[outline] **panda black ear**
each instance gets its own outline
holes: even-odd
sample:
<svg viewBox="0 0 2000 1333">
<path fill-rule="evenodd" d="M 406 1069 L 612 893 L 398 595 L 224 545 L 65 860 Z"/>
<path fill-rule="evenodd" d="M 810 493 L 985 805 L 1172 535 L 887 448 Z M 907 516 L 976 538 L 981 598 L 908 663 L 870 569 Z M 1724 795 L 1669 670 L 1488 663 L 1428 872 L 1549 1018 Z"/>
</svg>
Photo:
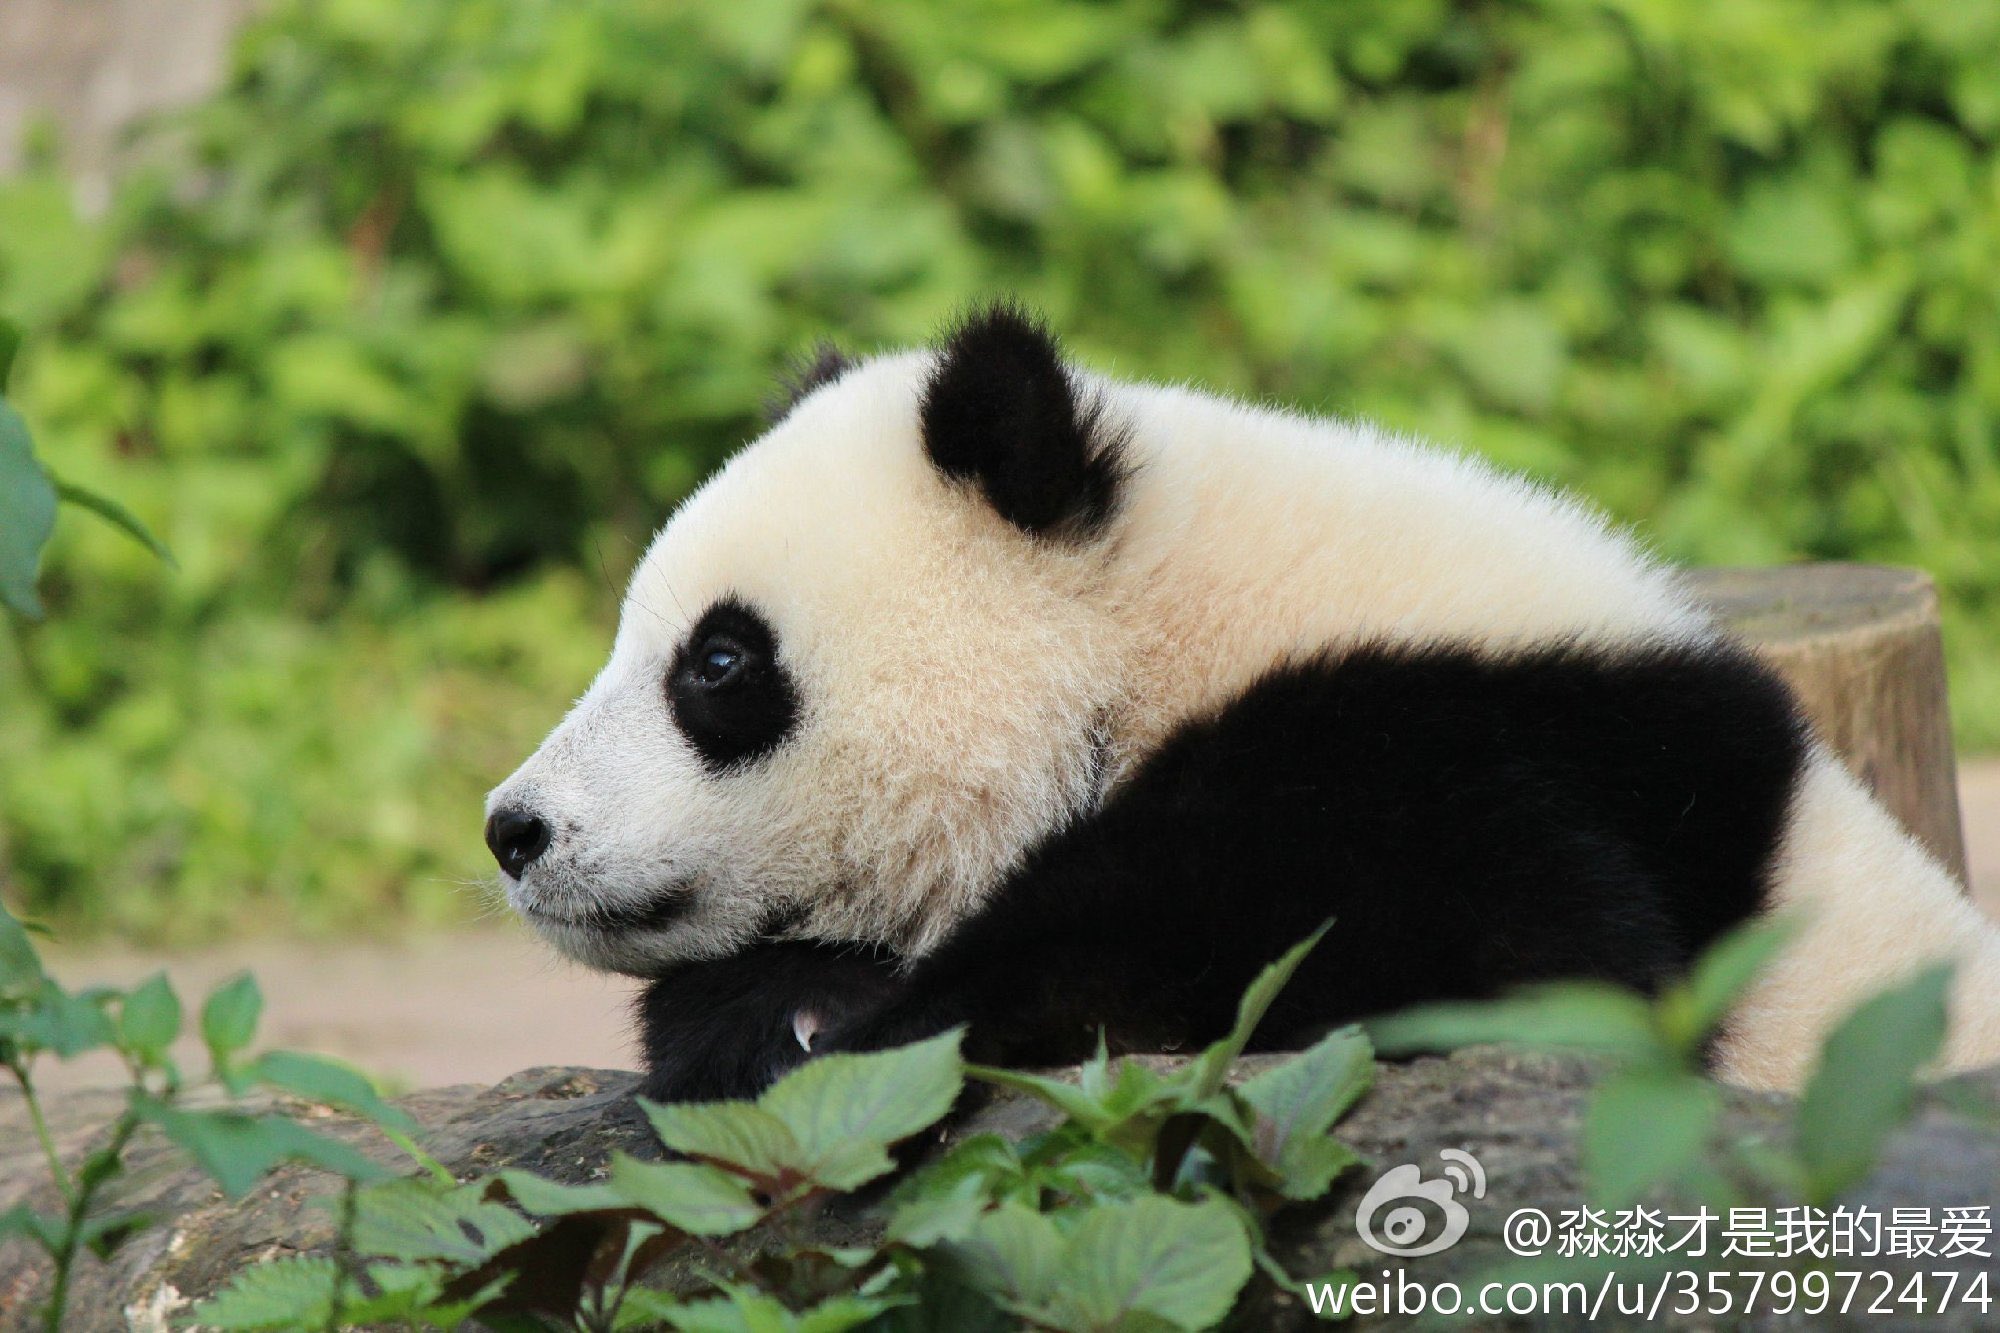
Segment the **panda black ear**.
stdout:
<svg viewBox="0 0 2000 1333">
<path fill-rule="evenodd" d="M 786 417 L 807 397 L 820 388 L 837 380 L 856 364 L 829 340 L 817 341 L 809 353 L 794 360 L 780 376 L 776 393 L 767 401 L 765 415 L 768 422 L 774 426 Z"/>
<path fill-rule="evenodd" d="M 1001 303 L 973 313 L 947 331 L 922 392 L 920 414 L 926 450 L 934 464 L 948 476 L 976 483 L 996 510 L 1015 526 L 1037 536 L 1089 531 L 1101 526 L 1114 507 L 1120 471 L 1121 438 L 1104 424 L 1101 404 L 1081 395 L 1051 333 L 1016 305 Z"/>
</svg>

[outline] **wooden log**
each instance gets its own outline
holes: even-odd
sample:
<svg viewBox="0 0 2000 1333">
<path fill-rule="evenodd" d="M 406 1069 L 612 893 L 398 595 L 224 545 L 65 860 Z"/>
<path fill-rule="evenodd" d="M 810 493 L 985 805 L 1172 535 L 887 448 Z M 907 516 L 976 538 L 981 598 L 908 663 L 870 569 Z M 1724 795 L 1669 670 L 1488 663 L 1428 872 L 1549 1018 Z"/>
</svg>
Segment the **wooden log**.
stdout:
<svg viewBox="0 0 2000 1333">
<path fill-rule="evenodd" d="M 1921 571 L 1856 564 L 1810 564 L 1775 568 L 1733 568 L 1690 571 L 1691 584 L 1727 626 L 1741 636 L 1792 685 L 1822 738 L 1962 884 L 1966 879 L 1966 858 L 1961 826 L 1936 591 L 1931 579 Z"/>
</svg>

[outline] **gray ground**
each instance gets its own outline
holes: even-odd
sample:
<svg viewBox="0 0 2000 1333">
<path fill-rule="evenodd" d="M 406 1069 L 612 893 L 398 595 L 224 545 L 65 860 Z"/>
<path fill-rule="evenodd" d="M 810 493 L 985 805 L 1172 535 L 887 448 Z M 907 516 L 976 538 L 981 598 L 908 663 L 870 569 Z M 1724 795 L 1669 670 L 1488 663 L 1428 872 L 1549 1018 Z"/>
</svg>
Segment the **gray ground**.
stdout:
<svg viewBox="0 0 2000 1333">
<path fill-rule="evenodd" d="M 165 963 L 183 993 L 199 995 L 220 979 L 246 966 L 255 972 L 267 998 L 265 1037 L 274 1044 L 338 1055 L 406 1087 L 420 1087 L 467 1081 L 492 1082 L 524 1067 L 561 1064 L 611 1068 L 630 1067 L 625 1013 L 632 982 L 600 976 L 558 960 L 521 928 L 490 928 L 421 936 L 401 946 L 378 941 L 310 944 L 251 941 L 171 958 L 129 951 L 54 954 L 58 973 L 70 985 L 98 982 L 129 985 Z M 1966 764 L 1960 777 L 1974 893 L 2000 919 L 2000 758 Z M 76 1086 L 117 1080 L 116 1066 L 87 1062 L 50 1071 L 52 1083 Z"/>
</svg>

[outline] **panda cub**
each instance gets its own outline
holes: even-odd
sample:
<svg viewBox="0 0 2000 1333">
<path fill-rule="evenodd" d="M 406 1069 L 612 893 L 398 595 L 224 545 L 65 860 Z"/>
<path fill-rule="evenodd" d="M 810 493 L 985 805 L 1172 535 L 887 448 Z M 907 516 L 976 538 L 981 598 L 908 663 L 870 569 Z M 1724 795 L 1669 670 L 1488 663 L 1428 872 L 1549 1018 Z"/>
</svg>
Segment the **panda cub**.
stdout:
<svg viewBox="0 0 2000 1333">
<path fill-rule="evenodd" d="M 1183 388 L 1115 382 L 1069 365 L 1042 324 L 1004 304 L 963 319 L 932 348 L 852 362 L 827 352 L 803 376 L 781 418 L 678 509 L 633 575 L 609 663 L 563 722 L 489 800 L 487 833 L 513 907 L 568 956 L 652 980 L 640 1006 L 651 1097 L 747 1096 L 812 1054 L 898 1045 L 964 1023 L 968 1055 L 991 1063 L 1061 1063 L 1094 1049 L 1170 1049 L 1216 1037 L 1255 972 L 1330 918 L 1334 924 L 1262 1024 L 1258 1044 L 1282 1048 L 1339 1021 L 1556 978 L 1589 977 L 1653 990 L 1739 921 L 1781 907 L 1801 922 L 1779 962 L 1737 1008 L 1715 1048 L 1718 1074 L 1756 1087 L 1796 1085 L 1824 1032 L 1860 998 L 1932 959 L 1958 960 L 1949 1064 L 2000 1059 L 2000 933 L 1810 734 L 1786 688 L 1715 625 L 1670 572 L 1578 504 L 1464 458 L 1356 425 L 1243 405 Z"/>
</svg>

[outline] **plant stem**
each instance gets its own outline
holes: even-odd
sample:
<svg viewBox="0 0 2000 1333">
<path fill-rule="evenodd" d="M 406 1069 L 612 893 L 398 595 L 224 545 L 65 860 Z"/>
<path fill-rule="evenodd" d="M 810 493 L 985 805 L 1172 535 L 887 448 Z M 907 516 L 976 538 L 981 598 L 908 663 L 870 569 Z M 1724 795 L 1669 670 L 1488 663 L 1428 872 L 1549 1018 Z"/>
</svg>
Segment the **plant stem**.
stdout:
<svg viewBox="0 0 2000 1333">
<path fill-rule="evenodd" d="M 353 1255 L 352 1241 L 357 1212 L 358 1184 L 350 1177 L 344 1183 L 333 1255 L 334 1271 L 327 1315 L 323 1333 L 338 1333 L 341 1321 L 343 1293 L 351 1278 Z"/>
<path fill-rule="evenodd" d="M 52 1177 L 66 1205 L 73 1203 L 72 1185 L 53 1142 L 38 1095 L 35 1090 L 25 1063 L 10 1063 L 9 1067 L 21 1089 L 28 1112 L 42 1150 L 48 1162 Z"/>
<path fill-rule="evenodd" d="M 459 1183 L 451 1171 L 418 1145 L 410 1135 L 386 1125 L 377 1125 L 378 1130 L 395 1146 L 424 1168 L 436 1181 L 447 1188 L 455 1186 Z"/>
<path fill-rule="evenodd" d="M 139 1123 L 136 1112 L 129 1105 L 116 1125 L 107 1145 L 89 1158 L 79 1172 L 76 1191 L 70 1202 L 61 1243 L 54 1255 L 55 1269 L 50 1298 L 45 1310 L 44 1327 L 48 1333 L 60 1333 L 66 1308 L 70 1278 L 86 1217 L 99 1186 L 114 1174 L 117 1162 Z"/>
</svg>

